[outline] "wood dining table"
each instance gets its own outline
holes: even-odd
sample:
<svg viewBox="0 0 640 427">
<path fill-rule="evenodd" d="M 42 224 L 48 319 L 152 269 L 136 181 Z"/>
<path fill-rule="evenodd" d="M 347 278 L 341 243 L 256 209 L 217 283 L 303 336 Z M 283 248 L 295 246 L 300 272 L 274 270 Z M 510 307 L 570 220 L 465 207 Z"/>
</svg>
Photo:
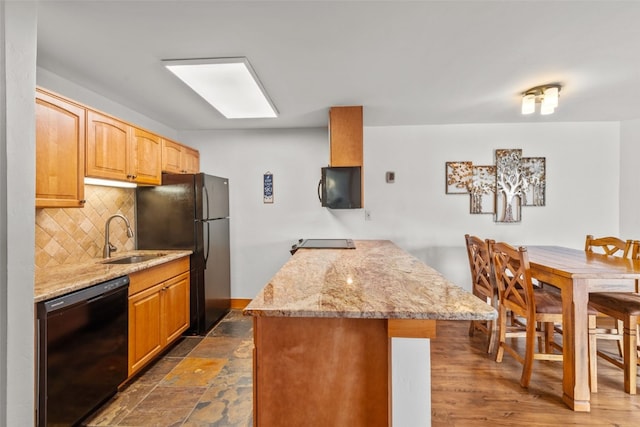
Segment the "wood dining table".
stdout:
<svg viewBox="0 0 640 427">
<path fill-rule="evenodd" d="M 527 246 L 532 276 L 540 281 L 561 289 L 563 310 L 563 401 L 575 411 L 590 412 L 590 404 L 588 336 L 588 319 L 587 310 L 590 292 L 637 292 L 640 278 L 640 261 L 587 252 L 583 250 L 554 246 Z"/>
</svg>

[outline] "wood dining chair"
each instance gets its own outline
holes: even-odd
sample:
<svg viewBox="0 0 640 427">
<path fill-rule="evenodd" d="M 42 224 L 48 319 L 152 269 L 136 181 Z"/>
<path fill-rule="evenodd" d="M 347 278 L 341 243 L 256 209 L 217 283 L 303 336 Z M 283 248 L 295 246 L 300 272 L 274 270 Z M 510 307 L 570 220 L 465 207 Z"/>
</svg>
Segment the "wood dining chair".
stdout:
<svg viewBox="0 0 640 427">
<path fill-rule="evenodd" d="M 485 241 L 478 237 L 466 234 L 465 239 L 472 280 L 472 293 L 479 298 L 498 310 L 498 293 L 492 268 L 488 245 L 489 240 Z M 496 320 L 484 321 L 480 321 L 472 320 L 469 329 L 469 336 L 473 336 L 478 329 L 480 331 L 488 336 L 486 352 L 491 353 L 494 351 L 496 342 Z"/>
<path fill-rule="evenodd" d="M 619 238 L 611 236 L 596 238 L 592 235 L 587 235 L 585 241 L 585 252 L 595 252 L 618 257 L 627 258 L 632 254 L 633 242 L 632 240 L 623 240 Z"/>
<path fill-rule="evenodd" d="M 626 393 L 633 394 L 637 392 L 638 353 L 640 349 L 640 333 L 638 329 L 638 324 L 640 320 L 640 294 L 636 292 L 606 292 L 590 293 L 589 298 L 590 306 L 599 312 L 616 319 L 618 336 L 622 341 L 622 362 L 608 354 L 598 350 L 596 355 L 624 370 L 624 388 Z M 640 242 L 628 240 L 624 246 L 629 246 L 625 252 L 631 252 L 631 259 L 640 259 Z M 601 334 L 597 334 L 595 338 L 601 338 Z M 587 242 L 591 236 L 587 236 Z"/>
<path fill-rule="evenodd" d="M 504 242 L 490 242 L 489 251 L 493 265 L 495 280 L 499 293 L 498 328 L 498 345 L 496 355 L 496 362 L 501 362 L 505 351 L 523 365 L 520 383 L 522 387 L 528 387 L 532 373 L 534 360 L 563 361 L 562 347 L 554 341 L 554 324 L 562 324 L 562 301 L 559 293 L 548 291 L 544 288 L 534 289 L 526 247 L 515 248 Z M 524 320 L 524 328 L 516 324 L 507 325 L 507 317 L 508 309 Z M 508 338 L 525 338 L 525 350 L 522 356 Z M 539 344 L 538 352 L 534 351 L 537 337 L 543 337 L 544 347 Z M 595 326 L 595 310 L 588 314 Z M 543 325 L 541 329 L 537 327 L 539 323 Z M 592 356 L 595 358 L 595 348 Z"/>
</svg>

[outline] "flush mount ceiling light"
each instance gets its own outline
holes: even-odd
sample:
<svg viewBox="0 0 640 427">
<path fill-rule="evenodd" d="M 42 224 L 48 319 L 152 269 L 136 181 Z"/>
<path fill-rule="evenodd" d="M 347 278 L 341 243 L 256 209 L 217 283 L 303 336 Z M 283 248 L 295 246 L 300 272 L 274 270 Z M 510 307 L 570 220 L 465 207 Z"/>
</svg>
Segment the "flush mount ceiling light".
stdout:
<svg viewBox="0 0 640 427">
<path fill-rule="evenodd" d="M 276 118 L 278 113 L 246 57 L 233 57 L 231 58 L 218 58 L 167 60 L 162 61 L 163 65 L 173 73 L 227 118 Z"/>
<path fill-rule="evenodd" d="M 559 84 L 552 84 L 548 85 L 538 86 L 525 91 L 522 95 L 522 104 L 521 111 L 523 115 L 535 113 L 535 109 L 536 103 L 540 103 L 540 114 L 545 115 L 552 114 L 558 106 L 559 94 L 561 87 Z"/>
</svg>

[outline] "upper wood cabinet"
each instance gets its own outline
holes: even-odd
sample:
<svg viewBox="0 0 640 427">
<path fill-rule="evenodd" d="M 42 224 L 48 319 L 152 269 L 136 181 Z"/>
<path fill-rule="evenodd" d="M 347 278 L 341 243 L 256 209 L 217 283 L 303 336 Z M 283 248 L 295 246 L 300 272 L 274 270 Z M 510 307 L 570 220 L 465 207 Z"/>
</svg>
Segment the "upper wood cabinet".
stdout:
<svg viewBox="0 0 640 427">
<path fill-rule="evenodd" d="M 36 92 L 36 207 L 82 207 L 84 203 L 84 176 L 121 181 L 129 181 L 145 185 L 161 185 L 163 171 L 175 173 L 199 173 L 199 151 L 173 141 L 167 140 L 155 134 L 103 113 L 45 90 L 38 88 Z"/>
<path fill-rule="evenodd" d="M 199 164 L 199 151 L 194 149 L 173 141 L 165 139 L 162 139 L 162 169 L 164 172 L 177 173 L 197 173 L 200 171 Z"/>
<path fill-rule="evenodd" d="M 182 162 L 182 145 L 172 141 L 163 138 L 162 143 L 162 171 L 166 172 L 175 173 L 183 173 Z"/>
<path fill-rule="evenodd" d="M 130 161 L 131 162 L 129 171 L 132 175 L 131 179 L 138 183 L 156 185 L 161 184 L 161 143 L 162 139 L 156 135 L 140 129 L 132 127 L 132 147 Z"/>
<path fill-rule="evenodd" d="M 199 173 L 199 153 L 197 150 L 167 139 L 162 139 L 162 171 L 172 173 Z"/>
<path fill-rule="evenodd" d="M 363 166 L 363 111 L 362 106 L 341 106 L 339 107 L 331 107 L 329 111 L 330 160 L 330 166 Z"/>
<path fill-rule="evenodd" d="M 329 114 L 330 157 L 329 165 L 333 167 L 342 167 L 357 166 L 361 167 L 360 185 L 361 189 L 360 206 L 364 206 L 363 132 L 363 110 L 362 106 L 338 106 L 340 107 L 330 107 Z"/>
<path fill-rule="evenodd" d="M 153 134 L 92 110 L 87 110 L 86 176 L 90 177 L 131 181 L 142 184 L 156 185 L 161 183 L 161 138 Z"/>
<path fill-rule="evenodd" d="M 83 107 L 67 101 L 53 94 L 38 88 L 36 92 L 36 202 L 36 208 L 53 207 L 84 207 L 84 194 L 85 112 Z"/>
<path fill-rule="evenodd" d="M 200 172 L 199 150 L 194 149 L 183 145 L 183 164 L 185 168 L 185 173 L 196 173 Z"/>
<path fill-rule="evenodd" d="M 86 176 L 92 177 L 119 180 L 128 180 L 130 177 L 128 173 L 129 139 L 129 126 L 125 123 L 88 109 L 87 114 Z"/>
</svg>

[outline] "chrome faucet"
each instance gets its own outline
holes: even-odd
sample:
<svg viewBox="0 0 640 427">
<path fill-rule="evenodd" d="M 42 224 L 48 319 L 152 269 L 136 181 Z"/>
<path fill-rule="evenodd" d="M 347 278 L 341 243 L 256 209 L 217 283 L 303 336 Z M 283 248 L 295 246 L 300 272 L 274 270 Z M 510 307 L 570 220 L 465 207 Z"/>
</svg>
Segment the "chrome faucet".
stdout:
<svg viewBox="0 0 640 427">
<path fill-rule="evenodd" d="M 133 237 L 133 232 L 131 228 L 130 224 L 128 220 L 124 215 L 120 214 L 114 214 L 108 218 L 105 224 L 105 242 L 103 252 L 103 258 L 110 258 L 112 252 L 116 251 L 118 249 L 109 242 L 109 227 L 111 220 L 117 217 L 122 218 L 126 224 L 127 230 L 127 237 Z"/>
</svg>

